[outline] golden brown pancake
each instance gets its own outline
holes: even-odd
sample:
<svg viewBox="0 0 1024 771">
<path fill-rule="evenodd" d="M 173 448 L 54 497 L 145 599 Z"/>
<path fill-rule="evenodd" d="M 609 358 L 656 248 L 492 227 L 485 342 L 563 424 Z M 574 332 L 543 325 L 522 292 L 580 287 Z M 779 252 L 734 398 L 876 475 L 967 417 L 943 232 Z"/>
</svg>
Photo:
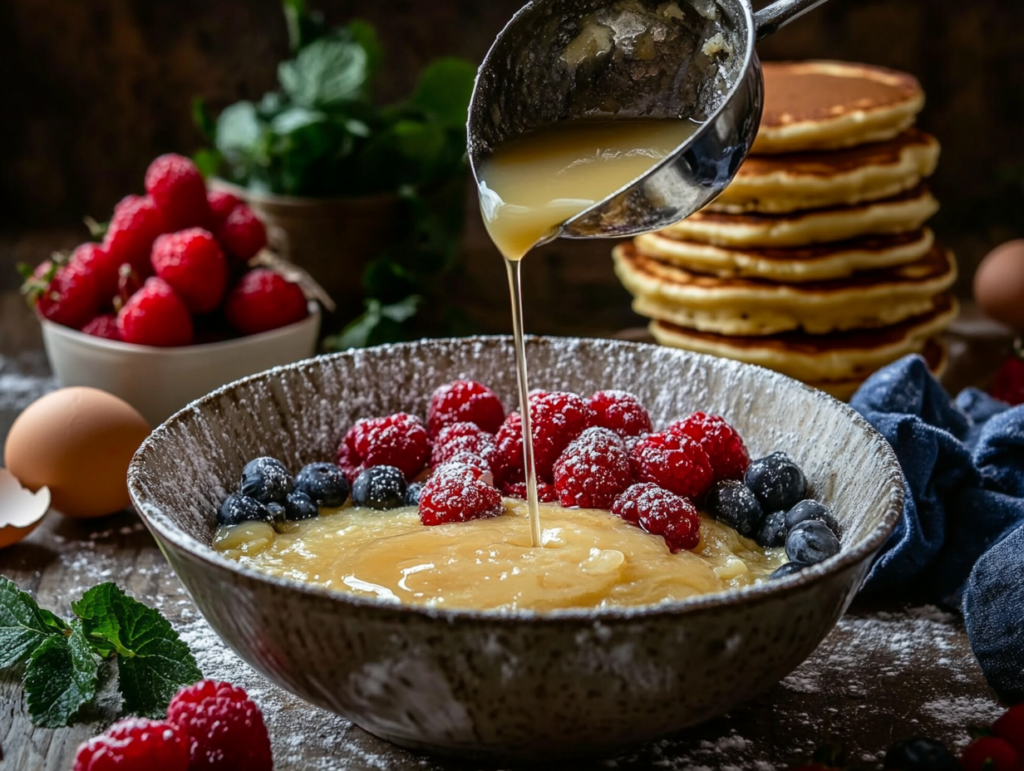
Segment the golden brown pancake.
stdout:
<svg viewBox="0 0 1024 771">
<path fill-rule="evenodd" d="M 851 398 L 870 375 L 866 377 L 847 380 L 819 381 L 806 381 L 807 385 L 820 389 L 841 400 L 847 401 Z M 925 342 L 924 349 L 920 352 L 934 375 L 939 379 L 944 373 L 948 364 L 948 353 L 946 345 L 935 337 Z"/>
<path fill-rule="evenodd" d="M 829 61 L 802 61 L 798 62 L 762 62 L 766 100 L 760 126 L 752 151 L 756 154 L 772 154 L 837 149 L 891 139 L 910 127 L 924 104 L 924 93 L 917 79 L 908 74 L 885 68 L 863 64 Z"/>
<path fill-rule="evenodd" d="M 939 144 L 935 138 L 912 127 L 892 140 L 840 150 L 748 157 L 741 166 L 734 180 L 708 208 L 713 211 L 781 213 L 846 205 L 887 198 L 914 187 L 934 172 L 939 156 Z"/>
</svg>

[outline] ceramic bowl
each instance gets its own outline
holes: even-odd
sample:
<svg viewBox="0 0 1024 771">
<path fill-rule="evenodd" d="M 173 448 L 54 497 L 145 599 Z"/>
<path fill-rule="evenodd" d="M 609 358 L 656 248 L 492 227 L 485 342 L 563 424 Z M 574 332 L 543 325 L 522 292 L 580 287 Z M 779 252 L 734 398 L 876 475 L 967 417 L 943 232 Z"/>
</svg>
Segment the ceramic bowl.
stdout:
<svg viewBox="0 0 1024 771">
<path fill-rule="evenodd" d="M 191 401 L 225 384 L 254 373 L 310 357 L 315 353 L 320 325 L 319 305 L 310 302 L 310 314 L 303 320 L 275 330 L 217 343 L 166 348 L 134 345 L 88 335 L 41 318 L 44 345 L 52 370 L 63 386 L 90 386 L 106 391 L 121 398 L 136 408 L 151 425 L 157 425 Z"/>
<path fill-rule="evenodd" d="M 404 410 L 424 415 L 433 389 L 461 376 L 477 379 L 493 387 L 509 408 L 514 404 L 515 372 L 511 340 L 504 337 L 433 341 L 348 352 L 283 367 L 229 385 L 196 402 L 154 431 L 130 464 L 129 489 L 138 510 L 208 622 L 241 658 L 272 681 L 311 703 L 343 715 L 372 734 L 413 749 L 479 759 L 527 761 L 612 753 L 709 719 L 770 688 L 806 658 L 842 616 L 903 507 L 903 477 L 890 446 L 855 411 L 826 395 L 765 369 L 667 348 L 613 341 L 539 338 L 528 340 L 531 387 L 588 394 L 608 387 L 633 391 L 650 410 L 655 426 L 698 409 L 725 415 L 742 433 L 753 457 L 784 449 L 802 465 L 817 497 L 832 504 L 843 527 L 841 554 L 798 575 L 741 590 L 642 608 L 508 614 L 404 607 L 267 576 L 219 556 L 211 547 L 218 504 L 237 484 L 243 464 L 253 457 L 272 453 L 291 467 L 334 458 L 339 440 L 356 419 Z"/>
</svg>

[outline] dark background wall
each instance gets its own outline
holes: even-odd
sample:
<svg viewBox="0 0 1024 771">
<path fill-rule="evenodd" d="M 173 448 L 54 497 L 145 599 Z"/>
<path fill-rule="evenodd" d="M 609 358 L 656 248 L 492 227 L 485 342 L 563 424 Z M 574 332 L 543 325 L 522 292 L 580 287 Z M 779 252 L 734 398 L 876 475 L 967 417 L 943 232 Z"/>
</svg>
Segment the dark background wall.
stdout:
<svg viewBox="0 0 1024 771">
<path fill-rule="evenodd" d="M 10 264 L 83 239 L 80 218 L 85 213 L 104 220 L 120 196 L 141 190 L 144 170 L 153 156 L 166 151 L 191 152 L 202 142 L 190 120 L 190 99 L 199 94 L 217 109 L 237 99 L 257 96 L 274 85 L 276 62 L 286 54 L 286 32 L 277 0 L 4 0 L 0 5 L 0 72 L 4 104 L 0 116 L 0 288 L 15 284 Z M 838 58 L 882 64 L 909 71 L 921 79 L 929 99 L 919 124 L 939 137 L 945 151 L 932 187 L 944 206 L 933 224 L 942 239 L 955 248 L 966 276 L 989 247 L 1024 231 L 1024 1 L 1012 0 L 833 0 L 759 46 L 763 58 Z M 421 64 L 436 55 L 453 53 L 478 61 L 503 23 L 520 6 L 520 0 L 321 0 L 312 3 L 336 23 L 358 15 L 376 23 L 387 47 L 387 66 L 378 90 L 383 100 L 398 97 L 409 89 Z M 526 269 L 529 325 L 537 332 L 581 328 L 611 328 L 637 323 L 611 273 L 606 244 L 559 244 L 548 248 Z M 479 317 L 487 327 L 507 327 L 502 268 L 474 222 L 467 236 L 467 260 Z"/>
</svg>

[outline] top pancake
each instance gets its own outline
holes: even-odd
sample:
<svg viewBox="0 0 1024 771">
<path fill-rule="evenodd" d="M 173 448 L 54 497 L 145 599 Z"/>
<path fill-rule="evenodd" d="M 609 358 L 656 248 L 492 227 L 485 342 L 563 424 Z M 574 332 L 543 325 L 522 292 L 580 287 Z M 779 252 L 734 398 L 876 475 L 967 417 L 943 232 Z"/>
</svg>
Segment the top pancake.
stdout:
<svg viewBox="0 0 1024 771">
<path fill-rule="evenodd" d="M 801 62 L 766 62 L 762 64 L 765 84 L 765 104 L 759 131 L 751 151 L 757 155 L 835 149 L 891 139 L 910 127 L 924 104 L 924 93 L 919 83 L 913 76 L 890 69 L 862 64 L 827 61 L 805 61 Z"/>
</svg>

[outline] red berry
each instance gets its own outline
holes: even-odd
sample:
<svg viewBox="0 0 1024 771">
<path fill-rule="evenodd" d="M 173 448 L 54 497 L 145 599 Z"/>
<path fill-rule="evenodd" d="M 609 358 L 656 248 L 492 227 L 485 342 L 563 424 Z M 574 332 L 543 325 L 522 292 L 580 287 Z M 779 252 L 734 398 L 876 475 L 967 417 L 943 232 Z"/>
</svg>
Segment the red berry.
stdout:
<svg viewBox="0 0 1024 771">
<path fill-rule="evenodd" d="M 429 526 L 470 520 L 502 514 L 501 494 L 492 486 L 481 480 L 484 470 L 467 464 L 451 462 L 440 466 L 424 484 L 419 498 L 419 511 L 422 524 Z"/>
<path fill-rule="evenodd" d="M 484 431 L 493 434 L 497 432 L 505 419 L 504 407 L 495 393 L 485 385 L 473 381 L 459 380 L 439 387 L 432 394 L 428 410 L 428 427 L 431 437 L 437 436 L 444 426 L 471 421 Z"/>
<path fill-rule="evenodd" d="M 105 732 L 81 744 L 76 753 L 73 771 L 189 771 L 189 756 L 185 733 L 170 721 L 160 721 L 131 717 L 116 723 Z"/>
<path fill-rule="evenodd" d="M 688 436 L 699 444 L 708 456 L 715 474 L 715 481 L 725 479 L 742 480 L 750 461 L 748 452 L 739 433 L 720 416 L 696 412 L 688 417 L 676 420 L 665 428 L 666 432 Z"/>
<path fill-rule="evenodd" d="M 190 761 L 188 767 L 189 771 L 272 771 L 273 766 L 270 741 L 261 711 L 242 689 L 227 683 L 205 680 L 180 690 L 168 707 L 168 721 L 176 725 L 185 735 Z"/>
<path fill-rule="evenodd" d="M 586 430 L 566 448 L 557 461 L 553 471 L 554 485 L 558 493 L 561 506 L 572 507 L 610 509 L 614 501 L 633 481 L 629 455 L 621 438 L 610 429 L 593 427 Z"/>
<path fill-rule="evenodd" d="M 176 231 L 194 227 L 209 227 L 210 217 L 205 181 L 195 164 L 188 158 L 175 154 L 166 154 L 158 157 L 150 164 L 145 176 L 145 189 L 163 216 L 169 231 Z"/>
<path fill-rule="evenodd" d="M 1011 354 L 1003 363 L 998 371 L 990 388 L 990 394 L 994 397 L 1013 405 L 1024 403 L 1024 360 L 1015 355 Z"/>
<path fill-rule="evenodd" d="M 686 436 L 674 433 L 663 432 L 650 434 L 640 438 L 633 447 L 631 457 L 634 476 L 640 481 L 651 482 L 678 495 L 694 499 L 700 499 L 714 481 L 714 473 L 709 458 L 698 443 Z"/>
<path fill-rule="evenodd" d="M 43 317 L 55 323 L 78 329 L 94 317 L 99 309 L 96 280 L 92 272 L 82 263 L 73 261 L 59 266 L 47 261 L 37 267 L 33 277 L 26 281 L 23 290 Z"/>
<path fill-rule="evenodd" d="M 151 198 L 128 195 L 116 205 L 104 241 L 104 245 L 110 256 L 111 261 L 119 266 L 127 263 L 143 277 L 153 274 L 149 256 L 154 240 L 168 229 L 164 219 Z"/>
<path fill-rule="evenodd" d="M 235 207 L 242 203 L 241 199 L 231 193 L 221 190 L 213 190 L 208 192 L 207 197 L 207 201 L 211 216 L 211 225 L 215 228 L 220 226 Z"/>
<path fill-rule="evenodd" d="M 613 502 L 612 513 L 631 523 L 637 524 L 648 533 L 662 536 L 672 553 L 696 548 L 700 540 L 700 517 L 694 505 L 688 500 L 651 483 L 640 483 L 630 487 Z"/>
<path fill-rule="evenodd" d="M 478 456 L 490 466 L 490 462 L 497 450 L 493 435 L 482 430 L 475 423 L 463 422 L 445 426 L 435 437 L 430 460 L 431 467 L 435 468 L 450 460 L 457 453 L 467 452 Z"/>
<path fill-rule="evenodd" d="M 89 242 L 80 245 L 73 251 L 69 261 L 81 265 L 84 270 L 91 273 L 94 277 L 97 289 L 97 297 L 100 304 L 105 305 L 111 302 L 117 293 L 118 281 L 118 269 L 119 265 L 102 244 Z"/>
<path fill-rule="evenodd" d="M 523 500 L 527 500 L 527 487 L 526 482 L 505 482 L 500 488 L 502 493 L 506 496 Z M 559 498 L 557 490 L 553 484 L 538 480 L 537 484 L 538 498 L 538 502 L 557 502 Z"/>
<path fill-rule="evenodd" d="M 227 261 L 218 243 L 209 232 L 200 228 L 194 228 L 175 233 L 162 235 L 154 242 L 151 258 L 153 267 L 158 277 L 166 281 L 184 302 L 191 313 L 200 314 L 211 312 L 219 306 L 225 294 L 227 281 Z"/>
<path fill-rule="evenodd" d="M 532 436 L 537 480 L 549 482 L 553 480 L 553 466 L 565 448 L 585 430 L 593 425 L 594 413 L 582 398 L 574 394 L 563 392 L 530 394 L 529 406 L 532 423 Z M 496 438 L 498 448 L 497 471 L 502 481 L 513 483 L 524 480 L 521 417 L 517 411 L 510 414 L 501 427 Z"/>
<path fill-rule="evenodd" d="M 404 413 L 399 413 L 384 417 L 360 420 L 348 431 L 339 450 L 339 464 L 353 480 L 361 470 L 375 466 L 388 465 L 400 469 L 407 479 L 412 479 L 424 468 L 430 453 L 430 447 L 426 429 L 417 417 Z"/>
<path fill-rule="evenodd" d="M 1024 702 L 1010 708 L 996 720 L 992 727 L 994 735 L 1010 743 L 1024 759 Z"/>
<path fill-rule="evenodd" d="M 82 327 L 81 331 L 86 334 L 110 340 L 121 341 L 121 337 L 117 322 L 117 318 L 112 314 L 104 314 L 95 317 Z"/>
<path fill-rule="evenodd" d="M 246 336 L 279 328 L 303 320 L 308 314 L 307 301 L 300 287 L 277 273 L 265 268 L 257 268 L 245 274 L 228 294 L 225 304 L 225 312 L 229 325 Z"/>
<path fill-rule="evenodd" d="M 961 756 L 961 763 L 965 771 L 1017 771 L 1020 757 L 1013 745 L 1001 738 L 994 736 L 985 736 L 975 740 L 965 748 Z"/>
<path fill-rule="evenodd" d="M 163 347 L 189 345 L 193 340 L 193 326 L 191 317 L 185 304 L 165 281 L 159 278 L 149 278 L 141 289 L 132 296 L 119 312 L 117 321 L 122 340 L 134 344 Z"/>
<path fill-rule="evenodd" d="M 612 430 L 623 438 L 636 436 L 653 431 L 649 414 L 636 397 L 628 392 L 617 390 L 598 391 L 589 398 L 588 403 L 595 413 L 595 425 Z"/>
<path fill-rule="evenodd" d="M 267 245 L 267 236 L 265 226 L 250 208 L 244 204 L 238 203 L 230 212 L 217 229 L 217 237 L 227 253 L 241 261 L 248 261 Z"/>
</svg>

